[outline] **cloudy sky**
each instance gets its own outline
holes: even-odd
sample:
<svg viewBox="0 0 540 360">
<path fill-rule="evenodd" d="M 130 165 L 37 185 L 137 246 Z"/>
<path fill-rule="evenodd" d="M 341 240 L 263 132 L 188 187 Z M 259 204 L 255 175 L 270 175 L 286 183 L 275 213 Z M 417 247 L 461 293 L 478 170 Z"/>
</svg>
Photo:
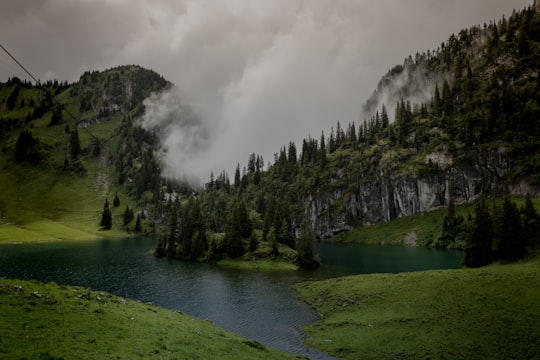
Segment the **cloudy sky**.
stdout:
<svg viewBox="0 0 540 360">
<path fill-rule="evenodd" d="M 218 174 L 223 168 L 232 174 L 237 162 L 245 166 L 250 153 L 262 154 L 266 162 L 271 161 L 274 153 L 291 140 L 298 144 L 308 135 L 318 138 L 322 130 L 328 133 L 338 120 L 343 124 L 361 120 L 361 107 L 385 72 L 410 54 L 436 48 L 452 34 L 464 28 L 498 19 L 531 4 L 532 0 L 194 0 L 46 0 L 21 1 L 0 0 L 0 43 L 9 50 L 38 78 L 74 81 L 86 70 L 102 70 L 116 65 L 137 64 L 155 70 L 177 86 L 172 92 L 149 102 L 145 124 L 162 124 L 167 127 L 167 137 L 163 139 L 168 151 L 165 159 L 167 175 L 207 180 L 211 170 Z M 0 53 L 0 81 L 5 81 L 9 76 L 26 76 L 5 54 Z M 182 100 L 201 121 L 194 127 L 188 110 L 175 109 Z"/>
</svg>

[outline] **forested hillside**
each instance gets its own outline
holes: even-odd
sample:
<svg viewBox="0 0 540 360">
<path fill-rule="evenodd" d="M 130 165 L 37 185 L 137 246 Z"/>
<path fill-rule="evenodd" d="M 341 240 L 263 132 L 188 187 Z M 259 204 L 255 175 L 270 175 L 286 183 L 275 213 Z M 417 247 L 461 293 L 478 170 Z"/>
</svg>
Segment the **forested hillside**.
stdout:
<svg viewBox="0 0 540 360">
<path fill-rule="evenodd" d="M 238 166 L 232 180 L 227 173 L 212 174 L 205 190 L 190 198 L 171 202 L 168 207 L 169 225 L 158 243 L 157 253 L 171 257 L 218 258 L 223 255 L 234 257 L 254 253 L 259 245 L 267 246 L 273 255 L 279 253 L 276 243 L 298 249 L 300 262 L 311 257 L 313 237 L 325 237 L 360 226 L 382 222 L 441 207 L 472 201 L 482 194 L 498 197 L 508 194 L 537 194 L 540 183 L 540 91 L 538 84 L 540 65 L 540 15 L 535 6 L 531 6 L 498 21 L 472 27 L 451 35 L 439 48 L 411 56 L 386 74 L 364 107 L 368 117 L 363 123 L 337 124 L 318 138 L 307 137 L 299 146 L 291 142 L 276 153 L 271 166 L 265 167 L 262 157 L 251 153 L 246 166 Z"/>
<path fill-rule="evenodd" d="M 154 156 L 154 149 L 157 145 L 157 137 L 137 126 L 137 120 L 144 110 L 142 101 L 153 92 L 167 88 L 170 84 L 156 73 L 137 66 L 123 66 L 100 72 L 85 72 L 77 83 L 51 81 L 34 84 L 14 77 L 0 85 L 0 137 L 1 141 L 0 164 L 0 224 L 2 228 L 0 241 L 17 242 L 27 240 L 51 240 L 95 237 L 102 235 L 97 229 L 113 229 L 113 233 L 124 233 L 127 229 L 136 227 L 136 214 L 145 218 L 145 211 L 154 201 L 153 193 L 159 193 L 161 181 L 159 165 Z M 152 225 L 139 218 L 138 231 L 153 231 Z M 101 223 L 105 202 L 110 203 L 109 218 Z"/>
</svg>

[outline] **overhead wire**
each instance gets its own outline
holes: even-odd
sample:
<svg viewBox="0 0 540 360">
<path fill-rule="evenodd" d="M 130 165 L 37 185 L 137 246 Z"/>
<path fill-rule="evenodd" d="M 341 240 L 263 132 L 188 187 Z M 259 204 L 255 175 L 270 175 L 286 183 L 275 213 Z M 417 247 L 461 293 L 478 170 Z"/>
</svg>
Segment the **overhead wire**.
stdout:
<svg viewBox="0 0 540 360">
<path fill-rule="evenodd" d="M 39 84 L 40 82 L 30 71 L 23 66 L 21 62 L 16 59 L 1 43 L 0 47 L 28 76 L 35 81 L 36 84 Z M 72 119 L 76 121 L 78 127 L 81 122 L 78 118 L 73 115 L 68 109 L 53 96 L 50 98 L 55 102 L 57 106 L 61 107 Z M 88 130 L 87 127 L 81 127 L 94 139 L 100 140 Z"/>
</svg>

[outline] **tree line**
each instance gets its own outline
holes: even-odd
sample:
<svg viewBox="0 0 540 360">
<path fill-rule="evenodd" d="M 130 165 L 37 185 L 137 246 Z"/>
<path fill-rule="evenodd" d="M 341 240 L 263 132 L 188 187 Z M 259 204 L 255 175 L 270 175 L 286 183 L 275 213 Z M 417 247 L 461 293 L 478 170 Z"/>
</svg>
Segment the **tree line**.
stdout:
<svg viewBox="0 0 540 360">
<path fill-rule="evenodd" d="M 468 267 L 480 267 L 498 260 L 507 261 L 516 260 L 525 256 L 529 250 L 540 248 L 540 218 L 533 204 L 531 197 L 527 195 L 521 208 L 508 197 L 503 198 L 502 203 L 494 199 L 491 204 L 485 196 L 481 196 L 475 203 L 474 210 L 465 217 L 456 214 L 454 203 L 450 203 L 443 221 L 441 235 L 437 240 L 427 245 L 438 247 L 460 249 L 464 251 L 463 264 Z"/>
</svg>

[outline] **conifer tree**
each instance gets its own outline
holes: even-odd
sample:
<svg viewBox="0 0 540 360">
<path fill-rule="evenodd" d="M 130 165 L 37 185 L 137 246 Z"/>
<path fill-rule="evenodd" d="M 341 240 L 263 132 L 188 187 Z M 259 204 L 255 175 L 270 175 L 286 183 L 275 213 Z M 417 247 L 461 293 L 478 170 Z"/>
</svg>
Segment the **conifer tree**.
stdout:
<svg viewBox="0 0 540 360">
<path fill-rule="evenodd" d="M 529 247 L 536 248 L 540 247 L 540 219 L 532 202 L 530 194 L 527 194 L 524 207 L 522 211 L 523 215 L 523 234 L 526 242 Z"/>
<path fill-rule="evenodd" d="M 244 254 L 245 250 L 243 243 L 243 239 L 248 239 L 251 234 L 252 229 L 252 225 L 243 201 L 239 201 L 234 206 L 227 223 L 225 241 L 227 254 L 232 257 L 238 257 Z"/>
<path fill-rule="evenodd" d="M 76 159 L 80 153 L 81 152 L 80 139 L 79 141 L 78 130 L 76 129 L 72 131 L 70 138 L 69 148 L 70 154 L 72 159 Z"/>
<path fill-rule="evenodd" d="M 474 211 L 474 215 L 470 222 L 468 232 L 466 238 L 466 243 L 464 251 L 464 258 L 463 262 L 466 267 L 479 267 L 489 264 L 492 260 L 492 223 L 490 215 L 483 197 L 481 197 L 476 203 Z"/>
<path fill-rule="evenodd" d="M 494 241 L 493 247 L 496 258 L 506 260 L 516 259 L 522 256 L 526 253 L 526 243 L 523 235 L 520 215 L 516 205 L 506 196 L 502 208 L 498 211 L 499 215 L 495 218 L 497 219 L 495 226 Z"/>
<path fill-rule="evenodd" d="M 381 119 L 382 129 L 386 129 L 389 125 L 389 119 L 385 105 L 383 103 L 381 110 Z"/>
<path fill-rule="evenodd" d="M 297 253 L 298 251 L 297 259 L 298 263 L 301 268 L 315 268 L 319 266 L 319 262 L 315 258 L 314 243 L 315 245 L 316 238 L 310 223 L 305 219 L 304 219 L 300 226 L 300 232 L 299 237 L 297 240 Z"/>
<path fill-rule="evenodd" d="M 108 230 L 112 228 L 112 214 L 110 210 L 108 200 L 106 199 L 103 210 L 102 215 L 101 223 L 100 224 L 102 228 Z"/>
<path fill-rule="evenodd" d="M 115 207 L 119 207 L 120 205 L 120 200 L 117 194 L 115 194 L 115 196 L 113 200 L 113 206 Z"/>
<path fill-rule="evenodd" d="M 239 188 L 241 184 L 240 168 L 240 164 L 238 162 L 235 172 L 234 184 L 235 188 Z"/>
<path fill-rule="evenodd" d="M 141 218 L 140 214 L 137 214 L 137 216 L 135 228 L 135 232 L 140 232 L 142 231 Z"/>
<path fill-rule="evenodd" d="M 133 219 L 134 218 L 134 214 L 132 208 L 131 210 L 127 204 L 124 212 L 123 215 L 123 226 L 125 226 L 129 224 Z"/>
</svg>

